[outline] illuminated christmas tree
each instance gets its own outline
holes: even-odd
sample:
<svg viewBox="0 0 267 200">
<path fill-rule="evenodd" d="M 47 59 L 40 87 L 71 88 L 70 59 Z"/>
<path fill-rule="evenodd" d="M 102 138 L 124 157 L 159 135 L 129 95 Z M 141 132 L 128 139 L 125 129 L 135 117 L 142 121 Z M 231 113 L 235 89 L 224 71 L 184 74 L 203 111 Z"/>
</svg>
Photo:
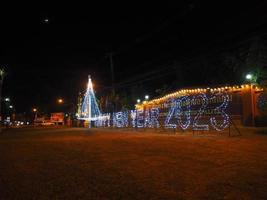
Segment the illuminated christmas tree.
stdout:
<svg viewBox="0 0 267 200">
<path fill-rule="evenodd" d="M 101 114 L 99 107 L 96 100 L 95 94 L 93 88 L 93 86 L 90 75 L 88 77 L 88 83 L 87 90 L 83 99 L 83 101 L 81 105 L 80 113 L 78 118 L 89 122 L 89 128 L 91 128 L 91 125 L 92 121 L 96 121 Z"/>
</svg>

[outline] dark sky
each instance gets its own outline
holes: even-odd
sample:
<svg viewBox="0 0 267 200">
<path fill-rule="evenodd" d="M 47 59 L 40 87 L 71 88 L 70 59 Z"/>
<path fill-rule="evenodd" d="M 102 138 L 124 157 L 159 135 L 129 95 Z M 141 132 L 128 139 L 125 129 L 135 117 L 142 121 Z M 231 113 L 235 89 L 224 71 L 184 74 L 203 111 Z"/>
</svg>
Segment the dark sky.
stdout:
<svg viewBox="0 0 267 200">
<path fill-rule="evenodd" d="M 121 4 L 108 3 L 104 2 L 97 4 L 79 4 L 74 2 L 70 5 L 43 2 L 39 6 L 30 5 L 22 7 L 15 5 L 1 8 L 0 64 L 8 72 L 4 84 L 4 96 L 10 96 L 18 112 L 29 111 L 34 106 L 44 108 L 48 105 L 54 104 L 57 97 L 62 97 L 71 102 L 75 100 L 78 92 L 85 89 L 88 74 L 92 75 L 98 91 L 100 92 L 109 89 L 111 84 L 108 58 L 106 53 L 113 52 L 116 83 L 119 84 L 128 80 L 134 80 L 128 84 L 135 85 L 135 77 L 140 77 L 144 73 L 152 73 L 147 79 L 157 76 L 160 72 L 162 76 L 161 81 L 164 80 L 164 74 L 167 69 L 161 66 L 169 59 L 181 59 L 197 52 L 212 51 L 211 47 L 215 47 L 234 37 L 240 37 L 262 29 L 267 25 L 266 3 L 262 1 L 245 1 L 235 5 L 230 1 L 215 1 L 211 4 L 203 1 L 193 0 L 189 1 L 179 1 L 175 4 L 161 2 L 146 4 L 134 1 Z M 44 23 L 45 18 L 49 19 L 49 23 Z M 193 85 L 199 82 L 192 82 Z"/>
</svg>

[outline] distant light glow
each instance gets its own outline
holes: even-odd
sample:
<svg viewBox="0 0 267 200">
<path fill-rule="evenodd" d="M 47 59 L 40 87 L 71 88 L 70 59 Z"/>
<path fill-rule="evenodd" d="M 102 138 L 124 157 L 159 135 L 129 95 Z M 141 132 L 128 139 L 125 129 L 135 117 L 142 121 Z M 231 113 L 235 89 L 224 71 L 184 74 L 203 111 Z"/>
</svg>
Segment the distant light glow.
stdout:
<svg viewBox="0 0 267 200">
<path fill-rule="evenodd" d="M 251 80 L 252 78 L 252 74 L 247 74 L 246 77 L 247 80 Z"/>
<path fill-rule="evenodd" d="M 148 100 L 149 99 L 149 95 L 145 95 L 145 99 Z"/>
<path fill-rule="evenodd" d="M 139 99 L 137 99 L 137 103 L 140 103 L 142 101 Z"/>
<path fill-rule="evenodd" d="M 61 99 L 58 99 L 58 103 L 61 104 L 64 102 L 63 99 L 59 98 Z"/>
<path fill-rule="evenodd" d="M 5 101 L 8 102 L 11 100 L 9 98 L 5 98 Z"/>
</svg>

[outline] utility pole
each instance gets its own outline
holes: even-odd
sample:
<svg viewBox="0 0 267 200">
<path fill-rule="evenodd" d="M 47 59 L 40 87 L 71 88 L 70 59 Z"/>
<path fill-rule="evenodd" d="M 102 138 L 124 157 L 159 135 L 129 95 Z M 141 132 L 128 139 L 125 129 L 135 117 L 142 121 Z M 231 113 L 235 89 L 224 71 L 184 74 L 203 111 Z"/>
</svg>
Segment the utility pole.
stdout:
<svg viewBox="0 0 267 200">
<path fill-rule="evenodd" d="M 111 52 L 107 55 L 109 55 L 110 65 L 111 74 L 112 86 L 112 93 L 111 91 L 112 97 L 112 111 L 113 113 L 116 109 L 115 96 L 115 77 L 114 72 L 113 57 L 113 53 Z"/>
<path fill-rule="evenodd" d="M 2 132 L 2 112 L 1 108 L 2 102 L 2 87 L 5 74 L 5 73 L 4 69 L 0 69 L 0 132 Z"/>
</svg>

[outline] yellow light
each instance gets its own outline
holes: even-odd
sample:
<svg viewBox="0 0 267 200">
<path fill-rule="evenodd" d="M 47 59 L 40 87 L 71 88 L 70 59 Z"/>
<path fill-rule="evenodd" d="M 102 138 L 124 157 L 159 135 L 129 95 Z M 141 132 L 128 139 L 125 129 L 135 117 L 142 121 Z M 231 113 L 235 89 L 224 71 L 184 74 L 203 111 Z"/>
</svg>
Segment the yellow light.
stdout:
<svg viewBox="0 0 267 200">
<path fill-rule="evenodd" d="M 59 98 L 61 99 L 58 99 L 58 103 L 61 104 L 63 103 L 63 99 Z"/>
<path fill-rule="evenodd" d="M 37 112 L 37 109 L 35 108 L 33 108 L 33 112 Z"/>
</svg>

